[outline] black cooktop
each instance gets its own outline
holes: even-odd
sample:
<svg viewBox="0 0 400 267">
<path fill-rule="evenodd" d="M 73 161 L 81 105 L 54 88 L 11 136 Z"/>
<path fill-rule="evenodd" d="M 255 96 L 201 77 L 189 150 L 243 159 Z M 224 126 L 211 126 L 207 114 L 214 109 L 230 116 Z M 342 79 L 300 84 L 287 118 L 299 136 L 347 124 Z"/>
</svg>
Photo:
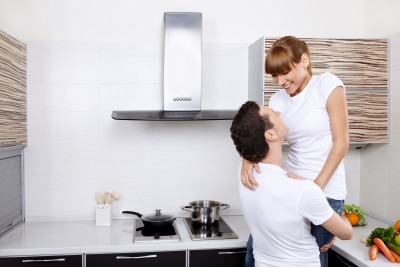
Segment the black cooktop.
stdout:
<svg viewBox="0 0 400 267">
<path fill-rule="evenodd" d="M 172 224 L 160 227 L 153 227 L 145 226 L 140 218 L 135 220 L 134 236 L 133 241 L 135 242 L 158 241 L 179 241 L 180 237 L 177 230 L 175 220 Z"/>
<path fill-rule="evenodd" d="M 222 218 L 219 219 L 218 222 L 211 224 L 203 224 L 196 222 L 192 222 L 191 218 L 184 218 L 184 221 L 192 240 L 207 240 L 230 239 L 237 239 L 238 235 L 234 232 Z"/>
</svg>

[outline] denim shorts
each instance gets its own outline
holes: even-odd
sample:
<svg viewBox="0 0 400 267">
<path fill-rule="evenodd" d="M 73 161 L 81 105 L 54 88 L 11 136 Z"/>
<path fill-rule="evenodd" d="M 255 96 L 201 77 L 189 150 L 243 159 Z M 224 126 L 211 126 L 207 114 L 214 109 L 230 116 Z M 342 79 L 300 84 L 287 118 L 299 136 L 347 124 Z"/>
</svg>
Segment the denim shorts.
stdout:
<svg viewBox="0 0 400 267">
<path fill-rule="evenodd" d="M 311 232 L 313 236 L 315 236 L 317 244 L 318 244 L 319 248 L 327 244 L 331 241 L 334 236 L 327 230 L 321 225 L 313 225 L 312 223 L 311 228 Z M 344 200 L 337 200 L 329 198 L 327 198 L 328 202 L 334 211 L 336 211 L 339 215 L 342 213 L 342 209 L 344 202 Z M 320 258 L 321 262 L 323 261 L 324 253 L 320 253 Z"/>
<path fill-rule="evenodd" d="M 312 235 L 316 237 L 316 240 L 319 247 L 321 247 L 327 244 L 332 240 L 333 236 L 330 232 L 325 229 L 322 225 L 313 225 L 312 223 L 311 230 Z M 341 214 L 344 201 L 345 200 L 336 200 L 328 198 L 327 197 L 328 202 L 334 211 L 335 211 L 339 214 Z"/>
</svg>

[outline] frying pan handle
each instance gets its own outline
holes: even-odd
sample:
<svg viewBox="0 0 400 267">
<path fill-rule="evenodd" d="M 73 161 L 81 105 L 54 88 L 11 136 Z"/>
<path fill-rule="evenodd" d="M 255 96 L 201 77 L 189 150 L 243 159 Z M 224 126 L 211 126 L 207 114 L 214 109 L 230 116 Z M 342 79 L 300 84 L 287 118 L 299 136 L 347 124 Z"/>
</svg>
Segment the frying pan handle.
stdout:
<svg viewBox="0 0 400 267">
<path fill-rule="evenodd" d="M 193 212 L 194 211 L 193 206 L 189 205 L 185 206 L 181 206 L 181 209 L 184 210 Z"/>
<path fill-rule="evenodd" d="M 231 205 L 223 203 L 219 205 L 222 211 L 223 210 L 228 209 L 230 206 Z"/>
<path fill-rule="evenodd" d="M 143 215 L 137 212 L 131 211 L 122 211 L 123 214 L 132 214 L 138 216 L 140 219 Z"/>
</svg>

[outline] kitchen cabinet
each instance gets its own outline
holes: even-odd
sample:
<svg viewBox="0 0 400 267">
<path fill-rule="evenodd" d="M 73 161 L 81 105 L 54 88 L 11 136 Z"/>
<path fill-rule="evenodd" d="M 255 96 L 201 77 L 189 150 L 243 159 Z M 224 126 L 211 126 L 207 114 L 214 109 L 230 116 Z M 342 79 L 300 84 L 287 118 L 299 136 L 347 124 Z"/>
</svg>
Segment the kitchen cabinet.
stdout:
<svg viewBox="0 0 400 267">
<path fill-rule="evenodd" d="M 334 251 L 335 250 L 329 249 L 328 252 L 328 267 L 357 267 L 357 265 L 356 265 L 344 257 Z"/>
<path fill-rule="evenodd" d="M 0 30 L 0 147 L 14 146 L 19 145 L 27 146 L 26 113 L 26 45 L 5 33 Z"/>
<path fill-rule="evenodd" d="M 23 223 L 24 219 L 23 201 L 24 197 L 23 182 L 23 160 L 22 147 L 12 146 L 13 147 L 0 148 L 0 236 L 4 235 L 18 226 Z"/>
<path fill-rule="evenodd" d="M 243 267 L 246 253 L 246 249 L 244 246 L 243 248 L 221 249 L 197 250 L 189 250 L 189 267 L 205 267 L 203 266 L 212 267 L 228 266 L 231 267 Z"/>
<path fill-rule="evenodd" d="M 57 255 L 55 256 L 45 256 L 23 257 L 16 257 L 0 258 L 0 266 L 9 267 L 19 267 L 21 266 L 28 267 L 32 266 L 37 267 L 83 267 L 83 259 L 82 255 Z"/>
<path fill-rule="evenodd" d="M 104 254 L 86 254 L 86 267 L 107 267 L 111 266 L 128 267 L 158 267 L 156 266 L 165 267 L 186 267 L 186 251 L 169 251 L 167 252 L 156 252 L 134 253 L 126 253 Z"/>
<path fill-rule="evenodd" d="M 327 39 L 301 38 L 309 45 L 311 62 L 313 74 L 317 74 L 329 71 L 338 76 L 344 83 L 346 88 L 348 105 L 349 125 L 350 142 L 354 144 L 361 143 L 389 143 L 388 84 L 388 43 L 386 39 Z M 249 46 L 249 91 L 262 90 L 262 99 L 257 103 L 267 105 L 272 94 L 280 89 L 273 83 L 270 75 L 265 74 L 264 67 L 264 61 L 270 47 L 278 39 L 263 37 Z"/>
</svg>

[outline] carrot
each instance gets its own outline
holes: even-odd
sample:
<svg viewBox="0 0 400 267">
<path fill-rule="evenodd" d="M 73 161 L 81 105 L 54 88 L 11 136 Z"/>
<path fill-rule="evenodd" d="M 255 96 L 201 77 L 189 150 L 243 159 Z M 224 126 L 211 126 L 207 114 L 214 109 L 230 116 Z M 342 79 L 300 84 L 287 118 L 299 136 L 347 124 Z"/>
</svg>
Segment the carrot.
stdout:
<svg viewBox="0 0 400 267">
<path fill-rule="evenodd" d="M 377 256 L 377 254 L 379 250 L 378 246 L 376 245 L 372 245 L 370 248 L 369 252 L 370 260 L 375 260 Z"/>
<path fill-rule="evenodd" d="M 379 249 L 391 263 L 395 262 L 395 258 L 393 257 L 388 248 L 380 238 L 375 237 L 373 240 L 375 245 L 377 245 Z"/>
<path fill-rule="evenodd" d="M 392 250 L 390 248 L 389 251 L 395 259 L 396 262 L 400 263 L 400 256 Z"/>
</svg>

